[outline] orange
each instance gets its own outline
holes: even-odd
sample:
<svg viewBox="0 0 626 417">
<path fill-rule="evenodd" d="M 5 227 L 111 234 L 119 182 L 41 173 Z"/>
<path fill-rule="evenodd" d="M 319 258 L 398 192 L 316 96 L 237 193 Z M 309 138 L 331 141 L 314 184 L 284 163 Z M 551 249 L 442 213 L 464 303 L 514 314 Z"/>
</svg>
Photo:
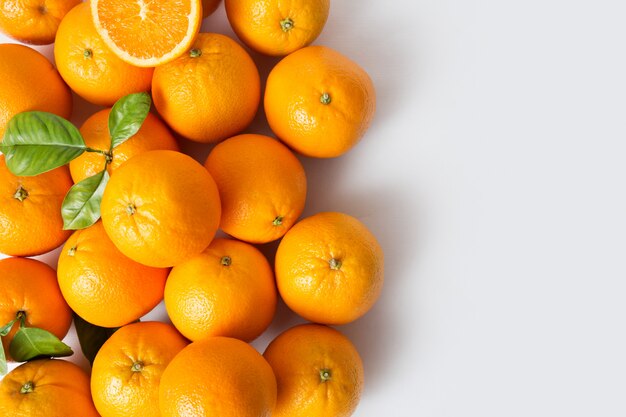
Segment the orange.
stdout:
<svg viewBox="0 0 626 417">
<path fill-rule="evenodd" d="M 277 0 L 224 0 L 228 19 L 237 36 L 249 47 L 263 54 L 275 56 L 283 56 L 308 45 L 316 39 L 322 31 L 329 15 L 330 0 L 292 0 L 288 2 Z"/>
<path fill-rule="evenodd" d="M 163 374 L 159 391 L 160 408 L 163 417 L 215 416 L 226 417 L 270 417 L 276 401 L 276 382 L 271 368 L 259 353 L 249 345 L 237 339 L 222 337 L 211 337 L 190 344 L 179 353 L 170 363 Z"/>
<path fill-rule="evenodd" d="M 13 44 L 0 44 L 0 141 L 4 133 L 7 124 L 12 117 L 20 112 L 36 110 L 54 113 L 69 120 L 72 110 L 72 99 L 70 90 L 65 84 L 54 66 L 40 53 L 26 46 Z"/>
<path fill-rule="evenodd" d="M 304 209 L 307 188 L 306 175 L 302 165 L 289 149 L 276 140 L 266 136 L 251 134 L 246 134 L 231 138 L 217 145 L 208 156 L 205 165 L 215 180 L 219 189 L 222 203 L 222 217 L 220 226 L 227 233 L 239 239 L 254 243 L 265 243 L 281 238 L 296 221 Z"/>
<path fill-rule="evenodd" d="M 215 239 L 203 253 L 173 268 L 168 278 L 165 289 L 165 304 L 169 318 L 180 332 L 191 340 L 197 340 L 212 336 L 226 336 L 248 341 L 255 339 L 268 327 L 272 320 L 276 309 L 277 297 L 273 272 L 265 256 L 256 248 L 246 243 L 227 239 Z"/>
<path fill-rule="evenodd" d="M 255 63 L 245 50 L 229 37 L 220 34 L 200 33 L 189 50 L 184 55 L 172 62 L 155 69 L 152 85 L 152 91 L 155 107 L 168 125 L 181 135 L 191 140 L 199 142 L 217 142 L 240 132 L 250 124 L 255 116 L 260 100 L 260 78 Z"/>
<path fill-rule="evenodd" d="M 8 258 L 0 260 L 0 326 L 7 324 L 13 320 L 18 318 L 9 334 L 1 339 L 8 358 L 9 346 L 20 325 L 19 317 L 24 317 L 26 326 L 39 328 L 49 331 L 60 339 L 65 337 L 70 327 L 72 320 L 72 312 L 63 298 L 57 282 L 55 271 L 47 265 L 34 259 L 18 258 Z"/>
<path fill-rule="evenodd" d="M 93 363 L 91 379 L 91 391 L 96 408 L 102 417 L 160 417 L 158 394 L 160 379 L 167 365 L 189 342 L 171 325 L 159 322 L 142 322 L 125 326 L 116 331 L 102 346 L 98 352 Z"/>
<path fill-rule="evenodd" d="M 164 123 L 150 112 L 139 131 L 125 142 L 112 150 L 112 162 L 106 167 L 109 175 L 130 158 L 143 152 L 160 149 L 171 150 L 178 150 L 178 144 Z M 108 120 L 111 109 L 104 109 L 89 117 L 79 129 L 88 147 L 105 151 L 109 151 L 111 142 L 108 126 Z M 86 152 L 70 163 L 69 167 L 74 183 L 96 174 L 104 169 L 105 159 L 100 153 Z"/>
<path fill-rule="evenodd" d="M 307 156 L 325 158 L 340 156 L 353 147 L 361 138 L 369 126 L 375 112 L 375 92 L 373 84 L 367 73 L 357 64 L 341 54 L 327 47 L 321 46 L 309 46 L 287 56 L 273 68 L 268 77 L 264 101 L 265 111 L 269 125 L 277 136 L 295 150 Z"/>
<path fill-rule="evenodd" d="M 103 106 L 111 106 L 119 99 L 128 94 L 150 90 L 153 69 L 136 67 L 123 61 L 109 49 L 96 30 L 92 21 L 89 2 L 81 4 L 70 11 L 60 24 L 54 47 L 55 61 L 60 74 L 73 91 L 88 101 Z"/>
<path fill-rule="evenodd" d="M 313 416 L 336 417 L 347 417 L 352 415 L 358 404 L 363 388 L 364 371 L 362 361 L 354 345 L 338 331 L 328 327 L 314 324 L 305 324 L 287 330 L 272 341 L 265 351 L 264 356 L 271 366 L 276 376 L 278 389 L 277 404 L 272 417 L 306 417 Z"/>
<path fill-rule="evenodd" d="M 16 256 L 29 256 L 43 254 L 61 245 L 69 236 L 72 232 L 63 230 L 63 221 L 61 215 L 61 208 L 62 202 L 72 183 L 67 167 L 61 167 L 36 176 L 21 177 L 13 175 L 7 167 L 4 155 L 0 155 L 0 253 Z"/>
<path fill-rule="evenodd" d="M 205 18 L 215 12 L 215 11 L 218 7 L 221 1 L 222 0 L 202 0 L 202 5 L 203 15 L 202 13 L 203 18 Z"/>
<path fill-rule="evenodd" d="M 0 415 L 15 417 L 32 417 L 36 416 L 55 417 L 99 417 L 91 398 L 89 384 L 89 376 L 75 364 L 61 360 L 41 359 L 22 364 L 7 375 L 0 383 Z"/>
<path fill-rule="evenodd" d="M 0 30 L 13 38 L 22 42 L 40 45 L 53 43 L 55 39 L 55 35 L 62 19 L 72 8 L 81 2 L 81 0 L 4 0 L 0 7 Z"/>
<path fill-rule="evenodd" d="M 110 49 L 123 60 L 133 65 L 144 67 L 155 67 L 175 59 L 186 51 L 199 31 L 202 18 L 202 6 L 200 0 L 149 1 L 105 0 L 91 0 L 91 12 L 96 29 Z"/>
<path fill-rule="evenodd" d="M 380 294 L 383 283 L 383 252 L 373 234 L 358 220 L 348 215 L 335 212 L 324 212 L 306 218 L 295 225 L 284 237 L 277 250 L 275 262 L 275 272 L 279 291 L 286 304 L 295 312 L 309 321 L 326 324 L 345 324 L 353 321 L 365 314 L 374 305 Z"/>
<path fill-rule="evenodd" d="M 142 153 L 129 160 L 115 171 L 107 185 L 101 202 L 101 215 L 106 232 L 119 250 L 131 259 L 146 265 L 158 267 L 169 267 L 180 263 L 202 252 L 211 242 L 218 228 L 220 216 L 220 198 L 214 181 L 206 169 L 190 157 L 174 151 L 158 150 Z"/>
<path fill-rule="evenodd" d="M 77 314 L 90 323 L 104 327 L 118 327 L 137 320 L 155 307 L 162 299 L 166 279 L 169 271 L 165 269 L 148 267 L 133 261 L 122 254 L 114 245 L 108 237 L 100 221 L 90 227 L 74 232 L 61 251 L 58 263 L 58 282 L 64 297 L 70 306 Z"/>
</svg>

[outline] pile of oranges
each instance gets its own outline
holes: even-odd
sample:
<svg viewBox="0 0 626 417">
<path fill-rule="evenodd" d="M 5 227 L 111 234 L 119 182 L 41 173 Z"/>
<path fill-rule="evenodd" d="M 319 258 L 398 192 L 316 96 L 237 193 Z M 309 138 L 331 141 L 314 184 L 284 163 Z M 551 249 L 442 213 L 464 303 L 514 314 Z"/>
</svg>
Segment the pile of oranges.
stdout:
<svg viewBox="0 0 626 417">
<path fill-rule="evenodd" d="M 353 344 L 331 325 L 344 325 L 362 317 L 377 301 L 383 285 L 383 252 L 374 235 L 358 220 L 345 213 L 323 212 L 301 219 L 307 196 L 307 175 L 298 157 L 335 158 L 349 151 L 364 136 L 375 111 L 375 91 L 368 74 L 354 62 L 331 48 L 310 45 L 323 30 L 330 11 L 329 0 L 224 0 L 227 17 L 240 42 L 218 33 L 199 33 L 202 19 L 217 9 L 220 0 L 141 1 L 114 0 L 7 1 L 0 9 L 0 31 L 26 44 L 54 44 L 55 67 L 36 50 L 20 44 L 0 44 L 0 138 L 15 115 L 33 111 L 48 112 L 67 119 L 72 115 L 72 92 L 92 103 L 105 107 L 88 118 L 79 130 L 89 150 L 67 164 L 37 175 L 19 176 L 10 170 L 13 154 L 0 155 L 0 253 L 13 257 L 0 260 L 0 335 L 7 360 L 21 358 L 28 349 L 36 352 L 0 381 L 0 415 L 21 416 L 263 417 L 350 416 L 355 412 L 363 387 L 363 364 Z M 37 345 L 38 336 L 64 339 L 74 318 L 94 327 L 111 329 L 107 340 L 97 344 L 90 375 Z M 73 185 L 106 173 L 108 181 L 98 197 L 85 200 L 99 208 L 100 221 L 86 227 L 64 222 L 65 198 Z M 125 117 L 113 105 L 129 94 L 150 92 L 154 108 L 134 134 L 119 146 L 112 147 L 111 119 Z M 279 297 L 295 313 L 311 322 L 284 330 L 260 355 L 249 343 L 261 335 L 273 321 Z M 203 165 L 179 150 L 179 139 L 214 145 Z M 263 85 L 256 64 L 246 49 L 281 58 Z M 276 138 L 244 132 L 261 105 Z M 139 321 L 163 300 L 171 323 Z M 62 245 L 56 271 L 31 257 L 48 252 Z M 280 240 L 273 265 L 255 245 Z M 51 134 L 51 128 L 41 121 L 30 134 Z M 60 144 L 49 152 L 64 152 Z M 23 167 L 38 162 L 20 161 Z M 20 145 L 29 146 L 25 136 Z"/>
</svg>

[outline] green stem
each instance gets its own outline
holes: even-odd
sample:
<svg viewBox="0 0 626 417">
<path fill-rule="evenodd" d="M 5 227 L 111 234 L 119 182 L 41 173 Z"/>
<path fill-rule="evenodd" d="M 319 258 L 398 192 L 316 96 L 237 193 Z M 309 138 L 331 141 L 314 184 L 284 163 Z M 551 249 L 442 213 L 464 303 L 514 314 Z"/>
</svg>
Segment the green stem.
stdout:
<svg viewBox="0 0 626 417">
<path fill-rule="evenodd" d="M 87 147 L 85 150 L 86 150 L 86 152 L 98 153 L 104 156 L 105 157 L 106 165 L 107 165 L 111 163 L 113 159 L 112 151 L 105 151 L 97 149 L 95 149 Z"/>
</svg>

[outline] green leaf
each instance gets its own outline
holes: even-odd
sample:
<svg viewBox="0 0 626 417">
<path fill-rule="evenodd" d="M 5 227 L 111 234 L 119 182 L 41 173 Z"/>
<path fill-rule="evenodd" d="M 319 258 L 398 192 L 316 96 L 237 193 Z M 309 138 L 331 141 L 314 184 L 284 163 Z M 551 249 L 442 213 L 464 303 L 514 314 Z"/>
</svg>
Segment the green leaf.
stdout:
<svg viewBox="0 0 626 417">
<path fill-rule="evenodd" d="M 5 376 L 8 371 L 7 363 L 3 345 L 2 344 L 2 340 L 0 336 L 0 376 Z"/>
<path fill-rule="evenodd" d="M 5 155 L 7 167 L 14 175 L 23 176 L 31 176 L 43 173 L 64 165 L 81 155 L 87 148 L 78 129 L 70 122 L 54 114 L 43 112 L 34 111 L 20 113 L 14 116 L 8 123 L 0 148 Z"/>
<path fill-rule="evenodd" d="M 115 148 L 137 133 L 148 115 L 151 104 L 151 99 L 149 94 L 145 93 L 135 93 L 123 97 L 115 103 L 110 113 L 108 122 L 111 139 L 111 148 Z"/>
<path fill-rule="evenodd" d="M 16 318 L 0 328 L 0 337 L 3 337 L 7 335 L 11 330 L 11 329 L 16 321 L 19 320 Z"/>
<path fill-rule="evenodd" d="M 82 229 L 90 226 L 97 222 L 100 217 L 100 205 L 103 193 L 109 179 L 109 175 L 106 169 L 95 175 L 87 178 L 72 186 L 63 201 L 61 211 L 65 230 L 73 230 Z"/>
<path fill-rule="evenodd" d="M 51 333 L 42 329 L 31 327 L 22 327 L 16 333 L 10 345 L 9 350 L 12 358 L 19 362 L 24 362 L 39 357 L 58 357 L 69 356 L 73 354 L 72 349 Z"/>
<path fill-rule="evenodd" d="M 94 325 L 86 321 L 76 314 L 74 316 L 74 323 L 81 348 L 83 354 L 89 361 L 92 365 L 97 353 L 101 347 L 115 332 L 119 328 L 106 328 Z"/>
</svg>

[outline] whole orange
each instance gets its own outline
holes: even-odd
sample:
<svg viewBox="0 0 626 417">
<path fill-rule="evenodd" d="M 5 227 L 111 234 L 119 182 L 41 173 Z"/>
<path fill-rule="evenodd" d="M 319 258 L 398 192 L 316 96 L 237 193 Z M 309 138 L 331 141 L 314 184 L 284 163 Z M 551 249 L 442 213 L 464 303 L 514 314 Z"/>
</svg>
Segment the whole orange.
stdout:
<svg viewBox="0 0 626 417">
<path fill-rule="evenodd" d="M 41 45 L 53 43 L 58 29 L 59 23 L 68 12 L 75 6 L 81 2 L 81 0 L 4 0 L 0 6 L 0 30 L 13 38 L 22 42 Z"/>
<path fill-rule="evenodd" d="M 159 113 L 172 129 L 188 139 L 199 142 L 216 142 L 240 132 L 250 124 L 255 116 L 260 100 L 260 78 L 255 63 L 245 50 L 231 38 L 220 34 L 200 33 L 189 50 L 176 60 L 155 69 L 152 85 L 152 92 L 155 106 Z"/>
<path fill-rule="evenodd" d="M 197 340 L 212 336 L 226 336 L 248 341 L 255 339 L 268 327 L 272 320 L 276 309 L 277 297 L 273 272 L 265 256 L 256 248 L 246 243 L 227 239 L 215 239 L 204 252 L 174 267 L 170 273 L 165 288 L 165 304 L 169 318 L 180 332 L 191 340 Z"/>
<path fill-rule="evenodd" d="M 68 240 L 60 253 L 57 272 L 59 285 L 66 301 L 77 314 L 90 323 L 104 327 L 117 327 L 133 322 L 150 311 L 162 300 L 165 283 L 168 273 L 167 269 L 149 267 L 138 263 L 123 255 L 115 246 L 105 232 L 101 221 L 87 228 L 76 231 Z"/>
<path fill-rule="evenodd" d="M 142 322 L 127 325 L 116 331 L 102 346 L 98 352 L 93 363 L 91 378 L 91 391 L 96 408 L 102 417 L 160 417 L 158 394 L 161 377 L 167 365 L 189 342 L 171 325 L 159 322 Z"/>
<path fill-rule="evenodd" d="M 278 389 L 277 404 L 272 417 L 306 417 L 313 416 L 336 417 L 350 417 L 357 407 L 363 388 L 364 373 L 362 361 L 356 349 L 349 339 L 336 330 L 325 326 L 310 324 L 305 324 L 286 330 L 270 343 L 263 355 L 271 366 L 276 376 Z"/>
<path fill-rule="evenodd" d="M 66 85 L 53 65 L 40 53 L 26 46 L 13 44 L 0 44 L 0 141 L 4 133 L 7 124 L 12 117 L 20 112 L 36 110 L 54 113 L 69 120 L 72 110 L 72 99 L 70 90 Z"/>
<path fill-rule="evenodd" d="M 282 237 L 296 221 L 304 209 L 307 188 L 306 175 L 302 165 L 289 149 L 276 140 L 266 136 L 251 134 L 246 134 L 230 138 L 216 146 L 208 156 L 205 165 L 215 180 L 220 192 L 222 208 L 221 228 L 227 233 L 239 239 L 254 243 L 266 243 Z"/>
<path fill-rule="evenodd" d="M 163 374 L 159 390 L 160 409 L 163 417 L 215 416 L 226 417 L 270 417 L 276 401 L 276 382 L 271 367 L 253 347 L 237 339 L 222 337 L 211 337 L 192 343 L 182 350 L 170 363 Z"/>
<path fill-rule="evenodd" d="M 143 152 L 162 149 L 178 151 L 178 145 L 175 139 L 163 122 L 151 113 L 149 113 L 139 131 L 125 142 L 113 149 L 111 163 L 107 165 L 107 170 L 110 174 L 130 158 Z M 108 121 L 111 109 L 105 109 L 96 113 L 87 119 L 81 127 L 80 131 L 88 147 L 105 151 L 109 151 L 111 141 L 108 126 Z M 70 171 L 74 182 L 78 182 L 103 170 L 105 165 L 105 158 L 100 154 L 92 152 L 87 152 L 70 162 Z"/>
<path fill-rule="evenodd" d="M 93 23 L 90 10 L 89 2 L 85 2 L 72 9 L 64 18 L 59 27 L 54 46 L 54 54 L 57 67 L 61 75 L 73 91 L 88 101 L 103 106 L 111 106 L 119 99 L 128 94 L 150 90 L 153 69 L 136 67 L 123 61 L 109 49 L 96 30 Z"/>
<path fill-rule="evenodd" d="M 219 193 L 214 181 L 206 169 L 190 157 L 179 152 L 164 150 L 143 152 L 129 160 L 115 171 L 107 185 L 101 203 L 102 220 L 107 233 L 117 248 L 126 256 L 145 265 L 157 267 L 168 267 L 176 265 L 202 252 L 211 242 L 218 228 L 221 210 Z"/>
<path fill-rule="evenodd" d="M 279 62 L 271 71 L 267 81 L 264 102 L 267 119 L 272 130 L 277 136 L 295 150 L 307 156 L 325 158 L 340 156 L 352 148 L 362 137 L 369 126 L 375 112 L 375 92 L 373 84 L 367 73 L 357 64 L 335 50 L 322 46 L 309 46 L 292 53 Z"/>
<path fill-rule="evenodd" d="M 0 261 L 0 326 L 7 324 L 13 320 L 17 319 L 13 327 L 7 336 L 2 336 L 2 344 L 8 358 L 9 346 L 20 325 L 20 318 L 24 318 L 26 327 L 36 327 L 49 331 L 60 339 L 65 337 L 70 327 L 72 320 L 72 312 L 63 297 L 58 285 L 55 271 L 47 265 L 37 260 L 24 258 L 5 258 Z"/>
<path fill-rule="evenodd" d="M 63 221 L 61 215 L 61 209 L 62 201 L 72 185 L 69 170 L 64 166 L 36 176 L 21 177 L 13 175 L 7 168 L 4 155 L 0 155 L 0 253 L 16 256 L 29 256 L 38 255 L 49 251 L 61 245 L 69 236 L 72 232 L 63 230 Z"/>
<path fill-rule="evenodd" d="M 309 321 L 326 324 L 345 324 L 353 321 L 365 314 L 377 301 L 383 285 L 383 271 L 384 265 L 383 252 L 374 235 L 357 219 L 345 214 L 334 212 L 323 212 L 304 219 L 295 225 L 284 237 L 277 250 L 275 262 L 275 270 L 278 289 L 285 303 L 295 312 Z"/>
<path fill-rule="evenodd" d="M 15 417 L 32 417 L 36 416 L 55 417 L 99 417 L 91 398 L 89 383 L 89 376 L 75 364 L 61 360 L 41 359 L 22 364 L 7 375 L 0 382 L 0 415 Z"/>
<path fill-rule="evenodd" d="M 203 15 L 202 13 L 203 18 L 205 18 L 215 12 L 215 11 L 218 7 L 221 1 L 222 0 L 202 0 L 202 5 Z"/>
<path fill-rule="evenodd" d="M 328 18 L 330 6 L 330 0 L 293 0 L 286 2 L 279 0 L 225 0 L 225 6 L 229 22 L 237 35 L 243 42 L 251 48 L 266 55 L 283 56 L 308 45 L 314 41 L 322 31 Z"/>
</svg>

